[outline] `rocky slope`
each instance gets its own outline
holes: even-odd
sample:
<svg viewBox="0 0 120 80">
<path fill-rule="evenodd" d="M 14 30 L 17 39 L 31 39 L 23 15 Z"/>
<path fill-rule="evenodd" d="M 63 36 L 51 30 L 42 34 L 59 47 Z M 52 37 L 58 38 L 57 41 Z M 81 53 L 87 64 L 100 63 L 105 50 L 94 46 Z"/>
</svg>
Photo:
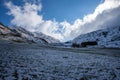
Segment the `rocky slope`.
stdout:
<svg viewBox="0 0 120 80">
<path fill-rule="evenodd" d="M 95 46 L 93 47 L 97 46 L 95 47 L 100 47 L 115 48 L 120 48 L 120 26 L 116 26 L 118 27 L 113 27 L 100 30 L 85 34 L 79 36 L 72 41 L 71 42 L 75 44 L 79 44 L 81 48 L 82 47 Z"/>
<path fill-rule="evenodd" d="M 60 48 L 54 48 L 50 47 L 31 44 L 15 44 L 17 43 L 9 44 L 4 41 L 5 42 L 0 42 L 0 80 L 118 80 L 120 79 L 120 50 L 112 49 L 74 49 L 74 51 L 70 49 L 69 50 L 65 48 L 64 49 Z M 115 55 L 118 54 L 119 56 L 112 56 L 111 54 Z"/>
<path fill-rule="evenodd" d="M 44 34 L 40 33 L 36 33 L 30 32 L 21 27 L 8 27 L 4 26 L 1 22 L 0 25 L 0 39 L 4 40 L 8 40 L 16 42 L 23 42 L 36 43 L 40 43 L 44 44 L 51 43 L 59 43 L 59 40 L 53 38 Z"/>
</svg>

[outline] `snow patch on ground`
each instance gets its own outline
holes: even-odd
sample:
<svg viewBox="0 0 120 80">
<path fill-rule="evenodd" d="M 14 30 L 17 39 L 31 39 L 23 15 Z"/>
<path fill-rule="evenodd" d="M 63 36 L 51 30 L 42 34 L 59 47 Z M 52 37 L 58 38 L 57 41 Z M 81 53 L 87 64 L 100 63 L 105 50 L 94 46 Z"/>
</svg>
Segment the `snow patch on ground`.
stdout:
<svg viewBox="0 0 120 80">
<path fill-rule="evenodd" d="M 118 57 L 107 56 L 94 54 L 78 53 L 71 52 L 65 51 L 54 50 L 47 47 L 45 48 L 40 47 L 37 45 L 19 44 L 11 44 L 5 43 L 7 44 L 1 43 L 0 46 L 0 80 L 16 80 L 14 79 L 21 80 L 106 80 L 119 80 L 120 78 L 120 58 Z"/>
</svg>

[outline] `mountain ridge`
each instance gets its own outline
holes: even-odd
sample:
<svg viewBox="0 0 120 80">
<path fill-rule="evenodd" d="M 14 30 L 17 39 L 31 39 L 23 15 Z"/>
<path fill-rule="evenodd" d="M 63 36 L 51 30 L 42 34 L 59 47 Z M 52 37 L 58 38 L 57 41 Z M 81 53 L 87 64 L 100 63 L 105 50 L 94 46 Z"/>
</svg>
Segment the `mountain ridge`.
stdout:
<svg viewBox="0 0 120 80">
<path fill-rule="evenodd" d="M 90 43 L 95 43 L 96 41 L 96 45 L 93 47 L 99 47 L 114 48 L 120 48 L 120 26 L 116 26 L 118 27 L 112 27 L 108 28 L 95 31 L 85 34 L 80 35 L 71 41 L 71 43 L 75 43 L 81 45 L 79 46 L 83 46 L 80 44 L 85 44 L 87 46 L 91 46 L 93 45 L 89 43 L 92 42 Z"/>
<path fill-rule="evenodd" d="M 22 42 L 37 43 L 45 44 L 52 43 L 60 43 L 60 41 L 56 39 L 52 38 L 54 37 L 48 36 L 40 32 L 38 33 L 28 31 L 25 29 L 21 27 L 8 27 L 1 23 L 0 24 L 0 39 L 4 40 L 8 40 L 18 42 Z"/>
</svg>

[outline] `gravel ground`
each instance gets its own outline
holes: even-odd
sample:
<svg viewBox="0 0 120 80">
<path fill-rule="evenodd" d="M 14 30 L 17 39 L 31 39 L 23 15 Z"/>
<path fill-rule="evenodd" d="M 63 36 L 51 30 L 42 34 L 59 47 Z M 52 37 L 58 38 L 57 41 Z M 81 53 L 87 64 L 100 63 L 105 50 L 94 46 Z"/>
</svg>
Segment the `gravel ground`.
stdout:
<svg viewBox="0 0 120 80">
<path fill-rule="evenodd" d="M 81 53 L 78 49 L 78 53 L 77 53 L 73 51 L 66 51 L 62 49 L 52 49 L 48 47 L 42 47 L 38 45 L 32 44 L 20 44 L 5 42 L 0 42 L 0 80 L 120 80 L 120 57 L 110 56 L 94 54 L 82 52 Z"/>
</svg>

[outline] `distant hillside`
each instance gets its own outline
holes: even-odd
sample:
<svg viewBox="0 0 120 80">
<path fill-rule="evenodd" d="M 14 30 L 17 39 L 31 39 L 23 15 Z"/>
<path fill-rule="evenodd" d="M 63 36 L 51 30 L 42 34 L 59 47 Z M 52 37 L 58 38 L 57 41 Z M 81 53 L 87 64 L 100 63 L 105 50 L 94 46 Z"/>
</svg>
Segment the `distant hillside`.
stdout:
<svg viewBox="0 0 120 80">
<path fill-rule="evenodd" d="M 16 42 L 23 42 L 36 43 L 40 43 L 44 44 L 51 43 L 59 43 L 60 41 L 51 37 L 46 35 L 42 33 L 36 33 L 30 32 L 25 29 L 21 27 L 8 27 L 4 26 L 1 22 L 0 24 L 0 39 L 4 40 L 8 40 Z"/>
<path fill-rule="evenodd" d="M 90 33 L 84 34 L 79 36 L 69 43 L 72 43 L 72 46 L 75 47 L 88 47 L 92 46 L 97 47 L 101 47 L 105 48 L 103 47 L 112 48 L 120 48 L 120 26 L 116 27 L 113 27 L 100 30 L 95 31 Z"/>
</svg>

